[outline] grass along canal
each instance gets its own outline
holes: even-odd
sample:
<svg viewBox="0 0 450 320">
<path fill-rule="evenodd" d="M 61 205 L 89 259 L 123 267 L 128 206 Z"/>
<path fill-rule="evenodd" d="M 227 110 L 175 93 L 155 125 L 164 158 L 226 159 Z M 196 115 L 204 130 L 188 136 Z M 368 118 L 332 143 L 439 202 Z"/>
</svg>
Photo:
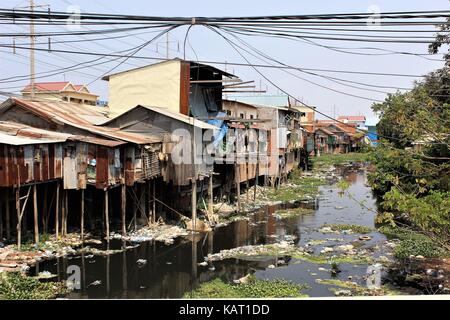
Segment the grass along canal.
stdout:
<svg viewBox="0 0 450 320">
<path fill-rule="evenodd" d="M 91 244 L 87 250 L 50 260 L 39 262 L 29 271 L 30 275 L 55 275 L 48 280 L 61 281 L 67 279 L 67 267 L 80 271 L 80 289 L 76 288 L 64 296 L 68 298 L 130 298 L 273 297 L 314 297 L 329 296 L 402 294 L 423 292 L 405 286 L 407 282 L 398 279 L 398 272 L 394 274 L 390 268 L 394 260 L 394 253 L 398 248 L 400 239 L 389 239 L 375 229 L 376 201 L 366 183 L 367 167 L 360 163 L 347 163 L 353 158 L 338 158 L 340 164 L 335 168 L 329 158 L 317 159 L 314 171 L 295 175 L 277 190 L 258 188 L 256 201 L 246 201 L 247 195 L 242 195 L 243 209 L 250 213 L 230 216 L 222 220 L 212 232 L 178 236 L 172 244 L 155 241 L 133 242 L 128 239 L 113 239 L 107 247 L 105 243 Z M 379 278 L 381 282 L 374 290 L 367 287 L 368 282 L 376 284 Z M 342 181 L 346 181 L 346 191 L 341 190 Z M 356 160 L 363 160 L 362 155 L 356 155 Z"/>
</svg>

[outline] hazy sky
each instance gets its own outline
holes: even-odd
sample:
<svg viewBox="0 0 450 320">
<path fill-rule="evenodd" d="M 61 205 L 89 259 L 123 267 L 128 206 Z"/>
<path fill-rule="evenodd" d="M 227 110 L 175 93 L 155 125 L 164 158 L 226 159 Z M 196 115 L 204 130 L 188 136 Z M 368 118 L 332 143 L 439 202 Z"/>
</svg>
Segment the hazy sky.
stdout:
<svg viewBox="0 0 450 320">
<path fill-rule="evenodd" d="M 117 1 L 85 0 L 58 1 L 47 0 L 35 3 L 50 4 L 53 11 L 66 11 L 70 5 L 77 5 L 85 12 L 117 13 L 162 16 L 221 16 L 305 14 L 365 12 L 372 6 L 377 6 L 383 11 L 450 10 L 450 2 L 446 0 L 425 1 L 421 0 L 395 1 L 390 0 L 376 1 L 355 0 L 351 1 L 320 0 L 312 1 L 256 1 L 252 0 L 204 1 L 149 1 L 139 0 Z M 287 64 L 305 68 L 332 69 L 409 74 L 424 74 L 443 65 L 442 61 L 430 61 L 419 57 L 402 55 L 372 56 L 365 56 L 342 53 L 300 42 L 270 38 L 244 37 L 243 39 L 262 51 Z M 370 108 L 371 101 L 347 96 L 313 85 L 279 70 L 262 69 L 260 70 L 276 84 L 307 103 L 330 115 L 359 114 L 372 115 Z M 187 58 L 211 61 L 244 62 L 240 56 L 220 37 L 204 27 L 198 26 L 191 29 L 189 36 L 189 44 L 186 49 Z M 58 81 L 69 80 L 75 83 L 91 83 L 90 90 L 101 95 L 101 99 L 107 100 L 107 82 L 96 79 L 117 65 L 118 61 L 92 68 L 79 70 L 82 73 L 68 72 L 37 80 L 38 81 Z M 91 51 L 102 53 L 123 50 L 143 43 L 155 35 L 146 33 L 127 38 L 104 41 L 75 43 L 54 45 L 53 49 Z M 0 48 L 0 79 L 21 75 L 25 75 L 29 72 L 27 51 L 19 50 L 13 55 L 12 49 Z M 89 56 L 81 56 L 58 53 L 38 52 L 36 69 L 37 73 L 68 66 L 94 58 Z M 371 76 L 327 73 L 327 75 L 370 84 L 403 87 L 411 87 L 414 79 L 382 76 Z M 353 48 L 357 47 L 368 46 L 400 51 L 427 53 L 427 44 L 372 44 L 352 42 L 341 42 L 318 40 L 322 44 Z M 301 77 L 327 87 L 353 94 L 380 100 L 384 100 L 385 94 L 341 86 L 327 80 L 309 75 L 297 74 Z M 183 27 L 170 33 L 170 58 L 183 56 L 183 40 L 187 28 Z M 139 55 L 164 58 L 166 54 L 164 37 L 157 42 L 153 43 L 141 51 Z M 254 80 L 259 88 L 261 76 L 250 67 L 228 67 L 227 69 L 245 80 Z M 17 82 L 0 83 L 0 90 L 17 92 L 28 80 Z M 3 9 L 27 5 L 28 1 L 12 0 L 1 0 L 0 5 Z M 131 68 L 147 64 L 152 61 L 130 60 L 114 71 Z M 17 31 L 26 32 L 27 28 L 0 25 L 1 33 Z M 270 94 L 277 94 L 277 90 L 261 80 L 263 90 L 267 85 Z M 11 44 L 11 39 L 0 37 L 0 43 Z M 28 39 L 16 39 L 16 44 L 29 43 Z M 42 27 L 37 27 L 37 31 L 43 31 Z M 440 55 L 431 58 L 441 59 Z M 41 48 L 48 48 L 44 43 Z M 48 39 L 37 39 L 44 42 Z"/>
</svg>

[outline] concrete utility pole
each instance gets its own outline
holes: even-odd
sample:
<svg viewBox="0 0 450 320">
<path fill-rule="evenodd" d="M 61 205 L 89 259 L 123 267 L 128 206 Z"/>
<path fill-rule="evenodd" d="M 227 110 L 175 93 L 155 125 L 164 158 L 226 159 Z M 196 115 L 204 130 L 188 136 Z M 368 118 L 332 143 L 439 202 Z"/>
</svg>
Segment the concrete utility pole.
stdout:
<svg viewBox="0 0 450 320">
<path fill-rule="evenodd" d="M 169 32 L 167 32 L 166 35 L 166 59 L 169 59 Z"/>
<path fill-rule="evenodd" d="M 34 20 L 32 17 L 30 20 L 30 90 L 31 88 L 30 95 L 31 99 L 35 99 L 35 35 Z M 31 13 L 33 16 L 34 12 L 34 1 L 30 0 L 30 7 Z"/>
</svg>

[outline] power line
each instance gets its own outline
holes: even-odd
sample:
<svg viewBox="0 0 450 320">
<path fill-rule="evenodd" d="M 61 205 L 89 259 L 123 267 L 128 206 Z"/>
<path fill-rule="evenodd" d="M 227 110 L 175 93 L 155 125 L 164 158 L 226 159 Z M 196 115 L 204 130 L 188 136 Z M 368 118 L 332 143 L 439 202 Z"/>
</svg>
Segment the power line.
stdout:
<svg viewBox="0 0 450 320">
<path fill-rule="evenodd" d="M 325 86 L 305 78 L 299 76 L 288 71 L 284 69 L 281 71 L 283 71 L 299 79 L 307 82 L 314 85 L 330 91 L 360 99 L 366 100 L 374 102 L 383 102 L 380 100 L 371 98 L 357 95 L 346 92 Z M 258 54 L 269 60 L 271 60 L 286 67 L 287 65 L 267 56 L 261 52 L 257 51 Z M 233 45 L 246 52 L 249 53 L 246 49 L 238 45 L 229 39 L 227 37 L 227 41 L 231 42 Z M 299 69 L 295 69 L 302 72 L 304 71 L 300 69 Z M 322 77 L 324 77 L 320 75 L 314 74 L 314 75 Z M 247 44 L 244 44 L 248 47 L 251 47 Z M 211 28 L 213 27 L 208 27 Z"/>
<path fill-rule="evenodd" d="M 273 86 L 295 101 L 321 115 L 327 118 L 343 125 L 347 126 L 349 125 L 328 115 L 320 111 L 315 107 L 310 106 L 301 101 L 279 86 L 272 81 L 260 71 L 257 67 L 253 67 L 254 70 L 267 81 Z M 233 44 L 227 37 L 223 35 L 218 31 L 211 27 L 209 28 L 216 33 L 228 42 L 231 47 L 249 64 L 251 63 L 248 60 Z M 367 134 L 368 132 L 356 128 L 357 131 Z M 377 134 L 381 137 L 387 138 L 381 134 Z M 400 139 L 393 137 L 388 137 L 394 139 L 401 140 Z"/>
<path fill-rule="evenodd" d="M 288 67 L 276 66 L 257 64 L 246 63 L 230 62 L 215 61 L 205 60 L 201 60 L 198 62 L 208 64 L 229 65 L 236 66 L 257 67 L 264 68 L 295 69 L 300 68 L 304 70 L 314 71 L 335 73 L 358 74 L 376 76 L 408 77 L 413 78 L 418 78 L 425 77 L 425 75 L 394 73 L 369 72 L 365 71 L 342 70 L 338 69 L 326 69 L 314 68 L 298 67 L 294 68 Z M 47 49 L 37 48 L 34 50 L 41 51 L 45 51 L 54 52 L 75 54 L 84 55 L 101 56 L 118 57 L 127 57 L 119 54 L 108 53 L 90 52 L 86 52 L 69 50 Z M 167 61 L 168 59 L 158 57 L 138 56 L 134 55 L 134 56 L 130 58 L 137 59 L 152 60 Z M 2 44 L 0 44 L 0 47 L 22 49 L 27 50 L 31 49 L 28 47 L 17 46 Z"/>
</svg>

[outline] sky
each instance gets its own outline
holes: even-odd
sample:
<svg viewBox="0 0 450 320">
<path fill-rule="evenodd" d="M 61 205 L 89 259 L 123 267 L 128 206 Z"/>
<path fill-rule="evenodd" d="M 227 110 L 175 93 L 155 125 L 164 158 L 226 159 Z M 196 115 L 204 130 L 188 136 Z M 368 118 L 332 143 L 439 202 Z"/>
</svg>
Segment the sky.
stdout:
<svg viewBox="0 0 450 320">
<path fill-rule="evenodd" d="M 239 16 L 312 14 L 333 13 L 366 12 L 375 6 L 382 12 L 397 11 L 450 10 L 449 0 L 368 1 L 364 0 L 342 1 L 329 0 L 277 1 L 232 0 L 224 1 L 150 1 L 138 0 L 116 1 L 88 0 L 35 1 L 36 4 L 48 4 L 53 11 L 67 11 L 76 6 L 83 12 L 148 15 L 157 16 Z M 343 53 L 301 42 L 282 39 L 255 37 L 242 37 L 253 46 L 286 64 L 304 68 L 333 69 L 388 73 L 411 74 L 422 75 L 443 66 L 443 61 L 431 61 L 420 57 L 403 55 L 366 56 Z M 366 91 L 354 88 L 345 87 L 321 78 L 298 73 L 299 76 L 322 86 L 317 86 L 279 70 L 261 69 L 260 71 L 278 86 L 300 100 L 333 117 L 340 115 L 360 115 L 373 116 L 370 106 L 374 102 L 366 99 L 384 100 L 386 93 Z M 202 26 L 196 26 L 190 29 L 186 51 L 186 58 L 196 60 L 231 62 L 245 62 L 240 55 L 236 53 L 232 47 L 216 34 Z M 37 81 L 70 81 L 74 83 L 88 84 L 91 91 L 100 95 L 100 99 L 107 100 L 108 92 L 107 83 L 99 78 L 115 67 L 114 72 L 120 71 L 151 63 L 150 60 L 130 60 L 117 67 L 118 61 L 95 67 L 38 79 Z M 77 50 L 95 52 L 109 52 L 123 50 L 143 43 L 155 35 L 146 33 L 121 39 L 54 45 L 53 48 L 65 50 Z M 0 79 L 21 75 L 25 75 L 29 73 L 28 51 L 18 49 L 14 55 L 11 48 L 0 48 Z M 61 53 L 37 52 L 36 72 L 38 73 L 72 65 L 76 63 L 93 59 L 89 56 L 69 55 Z M 349 80 L 377 85 L 411 88 L 415 78 L 403 77 L 334 74 L 325 74 Z M 370 44 L 321 40 L 321 44 L 348 47 L 375 46 L 386 49 L 419 53 L 427 53 L 427 44 Z M 253 68 L 227 66 L 226 69 L 245 81 L 254 80 L 257 88 L 267 89 L 267 94 L 280 94 L 279 90 L 268 83 Z M 172 31 L 169 36 L 169 58 L 183 57 L 183 43 L 187 28 L 183 27 L 178 30 Z M 144 56 L 165 58 L 166 54 L 165 38 L 161 38 L 138 53 Z M 25 79 L 18 82 L 0 82 L 0 91 L 17 92 L 29 81 Z M 27 5 L 28 1 L 12 0 L 1 0 L 0 8 L 16 8 Z M 26 27 L 0 25 L 0 33 L 17 31 L 26 32 Z M 331 91 L 327 88 L 365 97 L 366 100 Z M 15 44 L 28 43 L 29 39 L 17 38 Z M 0 43 L 11 44 L 11 38 L 0 38 Z M 437 55 L 431 59 L 441 60 L 442 55 Z M 394 93 L 395 89 L 380 89 Z M 36 31 L 44 31 L 43 27 L 38 26 Z M 47 48 L 48 44 L 41 44 L 41 48 Z M 221 69 L 225 69 L 224 65 L 217 65 Z M 48 39 L 37 39 L 44 42 Z M 261 61 L 251 59 L 256 63 Z"/>
</svg>

